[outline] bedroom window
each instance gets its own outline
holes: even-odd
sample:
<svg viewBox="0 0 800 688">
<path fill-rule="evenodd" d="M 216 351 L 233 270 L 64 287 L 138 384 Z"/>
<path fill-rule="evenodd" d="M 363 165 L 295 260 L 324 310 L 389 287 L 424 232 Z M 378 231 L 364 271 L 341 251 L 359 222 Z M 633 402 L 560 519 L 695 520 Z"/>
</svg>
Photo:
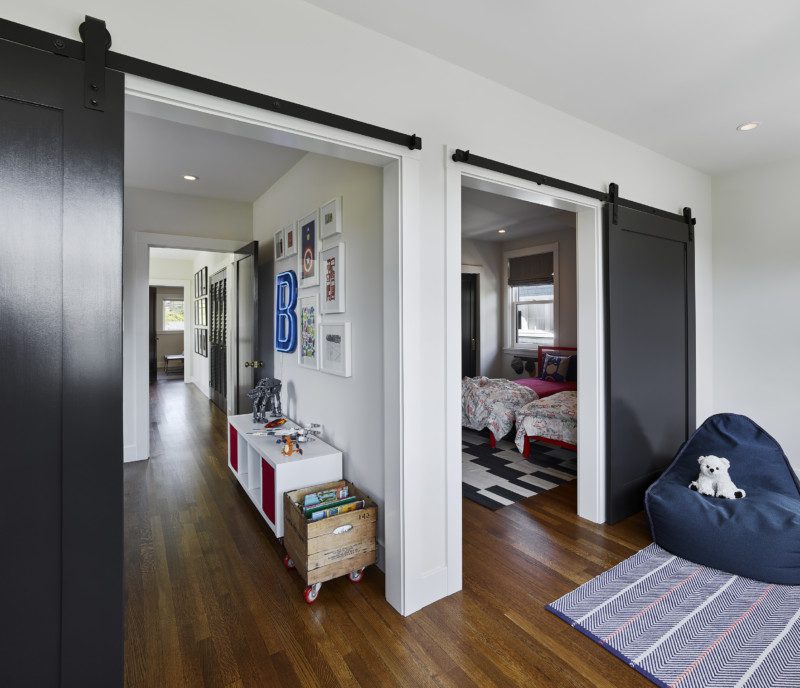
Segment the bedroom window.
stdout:
<svg viewBox="0 0 800 688">
<path fill-rule="evenodd" d="M 184 301 L 176 299 L 164 299 L 162 302 L 162 319 L 164 331 L 184 331 Z"/>
<path fill-rule="evenodd" d="M 514 351 L 522 350 L 535 351 L 539 345 L 554 345 L 557 331 L 558 271 L 558 244 L 548 244 L 504 253 L 505 279 L 507 286 L 507 305 L 504 316 L 506 323 L 506 349 Z"/>
</svg>

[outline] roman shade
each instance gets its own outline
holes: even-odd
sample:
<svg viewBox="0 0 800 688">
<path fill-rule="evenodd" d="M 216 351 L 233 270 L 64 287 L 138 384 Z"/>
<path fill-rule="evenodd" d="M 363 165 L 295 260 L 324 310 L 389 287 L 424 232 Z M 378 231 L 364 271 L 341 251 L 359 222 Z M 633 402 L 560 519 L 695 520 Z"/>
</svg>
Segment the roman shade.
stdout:
<svg viewBox="0 0 800 688">
<path fill-rule="evenodd" d="M 552 252 L 548 252 L 509 258 L 509 269 L 508 286 L 519 286 L 552 284 L 554 267 Z"/>
</svg>

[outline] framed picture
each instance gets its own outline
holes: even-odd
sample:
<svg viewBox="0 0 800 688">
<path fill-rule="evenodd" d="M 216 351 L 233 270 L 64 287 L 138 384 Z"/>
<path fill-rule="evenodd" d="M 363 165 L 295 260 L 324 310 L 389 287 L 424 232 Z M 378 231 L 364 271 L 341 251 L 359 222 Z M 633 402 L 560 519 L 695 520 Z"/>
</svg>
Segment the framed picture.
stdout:
<svg viewBox="0 0 800 688">
<path fill-rule="evenodd" d="M 207 266 L 196 272 L 194 277 L 195 295 L 196 298 L 207 295 L 208 281 L 208 269 Z"/>
<path fill-rule="evenodd" d="M 321 370 L 324 372 L 345 377 L 351 377 L 351 322 L 342 323 L 325 323 L 320 326 L 320 340 Z"/>
<path fill-rule="evenodd" d="M 323 314 L 332 313 L 345 313 L 345 244 L 341 242 L 321 252 L 322 292 L 322 301 L 321 310 Z"/>
<path fill-rule="evenodd" d="M 321 234 L 321 238 L 325 239 L 338 234 L 342 234 L 342 220 L 341 216 L 342 210 L 342 197 L 337 197 L 322 206 L 320 210 Z"/>
<path fill-rule="evenodd" d="M 320 318 L 318 293 L 310 296 L 301 297 L 298 302 L 299 310 L 299 331 L 298 362 L 300 366 L 313 369 L 319 369 L 319 330 Z"/>
<path fill-rule="evenodd" d="M 315 211 L 297 222 L 297 232 L 299 236 L 299 250 L 298 273 L 301 288 L 319 285 L 319 227 L 318 212 Z"/>
<path fill-rule="evenodd" d="M 297 246 L 297 231 L 295 225 L 290 225 L 284 228 L 284 256 L 288 257 L 296 255 L 298 249 Z"/>
<path fill-rule="evenodd" d="M 195 328 L 195 345 L 194 349 L 195 353 L 205 357 L 208 357 L 208 330 L 201 328 Z"/>
<path fill-rule="evenodd" d="M 202 298 L 195 300 L 195 326 L 207 326 L 208 322 L 207 297 L 202 297 Z"/>
<path fill-rule="evenodd" d="M 285 243 L 284 228 L 274 234 L 274 259 L 275 261 L 283 259 L 285 256 Z"/>
</svg>

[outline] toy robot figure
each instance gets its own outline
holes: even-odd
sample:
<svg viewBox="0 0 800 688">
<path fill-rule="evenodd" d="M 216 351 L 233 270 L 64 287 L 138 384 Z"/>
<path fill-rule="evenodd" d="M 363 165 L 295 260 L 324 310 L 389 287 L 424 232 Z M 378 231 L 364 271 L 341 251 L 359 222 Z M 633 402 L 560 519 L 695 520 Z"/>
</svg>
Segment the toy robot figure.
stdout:
<svg viewBox="0 0 800 688">
<path fill-rule="evenodd" d="M 253 423 L 266 422 L 271 414 L 274 419 L 282 416 L 281 400 L 280 397 L 282 385 L 281 381 L 273 378 L 268 377 L 259 381 L 255 388 L 248 392 L 248 396 L 253 402 Z"/>
</svg>

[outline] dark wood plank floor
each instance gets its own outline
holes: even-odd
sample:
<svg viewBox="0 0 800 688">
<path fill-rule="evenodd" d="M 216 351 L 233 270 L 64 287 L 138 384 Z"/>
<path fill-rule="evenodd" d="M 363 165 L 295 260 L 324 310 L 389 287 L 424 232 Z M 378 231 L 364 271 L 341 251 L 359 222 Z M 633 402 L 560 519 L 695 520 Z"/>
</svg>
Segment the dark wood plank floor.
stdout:
<svg viewBox="0 0 800 688">
<path fill-rule="evenodd" d="M 303 582 L 281 565 L 282 548 L 244 496 L 226 466 L 225 417 L 193 387 L 172 379 L 152 386 L 152 459 L 125 465 L 125 685 L 157 688 L 219 686 L 573 686 L 627 687 L 651 685 L 637 673 L 543 609 L 544 605 L 635 552 L 650 541 L 642 515 L 613 526 L 596 526 L 576 518 L 574 482 L 494 513 L 465 499 L 464 503 L 464 591 L 403 619 L 383 599 L 383 575 L 372 566 L 360 586 L 341 579 L 324 585 L 316 605 L 308 607 L 302 598 Z"/>
</svg>

